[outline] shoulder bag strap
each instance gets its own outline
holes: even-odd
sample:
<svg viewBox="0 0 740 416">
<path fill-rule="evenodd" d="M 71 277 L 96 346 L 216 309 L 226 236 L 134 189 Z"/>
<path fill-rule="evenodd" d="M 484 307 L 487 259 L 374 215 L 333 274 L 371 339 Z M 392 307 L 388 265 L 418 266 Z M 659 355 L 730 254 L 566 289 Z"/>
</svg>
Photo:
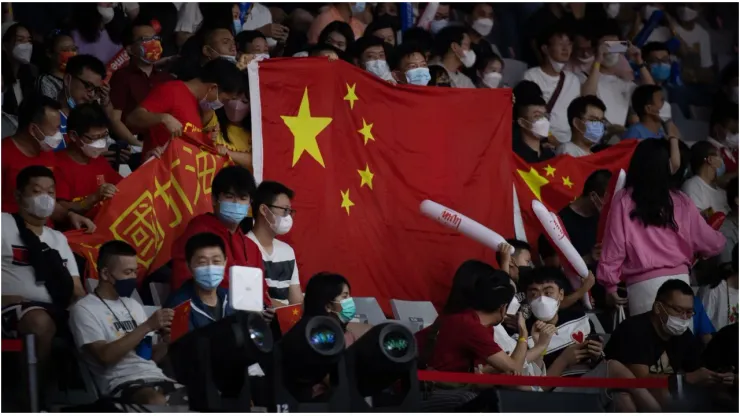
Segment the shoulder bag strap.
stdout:
<svg viewBox="0 0 740 416">
<path fill-rule="evenodd" d="M 546 109 L 547 113 L 551 113 L 552 110 L 563 88 L 566 76 L 564 72 L 561 71 L 559 80 L 555 90 L 546 105 Z"/>
</svg>

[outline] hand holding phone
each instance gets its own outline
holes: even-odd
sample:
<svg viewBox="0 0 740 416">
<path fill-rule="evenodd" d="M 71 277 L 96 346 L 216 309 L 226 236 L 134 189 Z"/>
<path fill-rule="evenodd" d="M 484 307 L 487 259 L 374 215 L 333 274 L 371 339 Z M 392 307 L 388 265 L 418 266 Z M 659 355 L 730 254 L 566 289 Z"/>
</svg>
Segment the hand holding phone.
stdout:
<svg viewBox="0 0 740 416">
<path fill-rule="evenodd" d="M 628 41 L 605 41 L 604 43 L 607 48 L 607 53 L 616 53 L 623 54 L 627 52 L 629 48 L 630 44 Z"/>
</svg>

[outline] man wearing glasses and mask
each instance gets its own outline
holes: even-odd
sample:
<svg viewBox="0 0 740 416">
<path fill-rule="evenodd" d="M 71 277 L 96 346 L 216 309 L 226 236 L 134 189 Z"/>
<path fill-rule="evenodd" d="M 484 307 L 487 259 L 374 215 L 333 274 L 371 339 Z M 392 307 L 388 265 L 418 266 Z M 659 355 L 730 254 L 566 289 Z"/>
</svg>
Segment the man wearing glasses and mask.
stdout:
<svg viewBox="0 0 740 416">
<path fill-rule="evenodd" d="M 103 63 L 98 59 L 90 55 L 78 55 L 69 59 L 65 71 L 62 90 L 60 92 L 58 99 L 60 105 L 61 123 L 60 131 L 64 135 L 64 139 L 55 150 L 60 150 L 66 148 L 67 138 L 67 120 L 72 110 L 78 105 L 104 99 L 106 104 L 109 101 L 107 95 L 107 87 L 104 94 L 103 80 L 106 75 L 106 69 Z"/>
</svg>

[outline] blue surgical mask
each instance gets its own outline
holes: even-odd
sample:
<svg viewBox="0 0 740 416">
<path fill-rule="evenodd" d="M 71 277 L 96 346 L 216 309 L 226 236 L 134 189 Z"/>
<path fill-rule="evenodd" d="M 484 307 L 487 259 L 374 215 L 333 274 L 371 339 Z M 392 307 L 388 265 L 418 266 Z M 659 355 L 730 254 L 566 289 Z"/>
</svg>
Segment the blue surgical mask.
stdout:
<svg viewBox="0 0 740 416">
<path fill-rule="evenodd" d="M 67 100 L 68 107 L 71 109 L 74 109 L 76 105 L 75 100 L 71 97 L 70 96 Z"/>
<path fill-rule="evenodd" d="M 222 281 L 224 277 L 225 266 L 221 265 L 207 265 L 194 268 L 193 271 L 195 282 L 201 287 L 208 290 L 214 289 L 218 287 Z"/>
<path fill-rule="evenodd" d="M 238 224 L 246 217 L 248 212 L 249 206 L 248 204 L 242 204 L 234 202 L 227 201 L 219 202 L 219 212 L 218 214 L 221 219 L 232 224 Z"/>
<path fill-rule="evenodd" d="M 407 71 L 405 75 L 407 80 L 409 84 L 422 86 L 426 86 L 431 79 L 430 73 L 428 68 L 424 67 L 419 67 Z"/>
<path fill-rule="evenodd" d="M 356 2 L 352 4 L 352 9 L 353 13 L 362 13 L 365 9 L 365 2 Z"/>
<path fill-rule="evenodd" d="M 717 178 L 721 177 L 725 174 L 726 170 L 726 165 L 725 167 L 724 159 L 721 159 L 721 163 L 720 167 L 716 168 L 716 174 Z"/>
<path fill-rule="evenodd" d="M 585 124 L 586 129 L 584 133 L 584 138 L 593 143 L 598 143 L 602 138 L 605 132 L 605 127 L 602 121 L 586 121 Z"/>
<path fill-rule="evenodd" d="M 346 323 L 350 322 L 355 316 L 356 312 L 356 306 L 354 302 L 353 298 L 349 297 L 338 302 L 342 308 L 342 311 L 338 313 L 339 318 L 341 322 Z"/>
<path fill-rule="evenodd" d="M 119 296 L 124 297 L 130 297 L 133 293 L 136 288 L 137 284 L 137 278 L 131 278 L 127 279 L 116 280 L 114 284 L 115 289 Z"/>
<path fill-rule="evenodd" d="M 659 63 L 657 64 L 652 64 L 650 67 L 650 72 L 653 79 L 658 82 L 664 82 L 670 77 L 671 73 L 671 65 L 668 63 Z"/>
</svg>

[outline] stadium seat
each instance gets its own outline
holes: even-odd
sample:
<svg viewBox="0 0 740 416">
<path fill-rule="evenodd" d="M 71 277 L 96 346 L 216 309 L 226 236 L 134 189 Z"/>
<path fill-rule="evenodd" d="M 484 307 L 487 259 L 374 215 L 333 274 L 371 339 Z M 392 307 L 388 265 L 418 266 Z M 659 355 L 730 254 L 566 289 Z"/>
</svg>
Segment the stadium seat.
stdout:
<svg viewBox="0 0 740 416">
<path fill-rule="evenodd" d="M 371 325 L 377 325 L 387 320 L 376 299 L 372 297 L 355 297 L 354 299 L 356 307 L 356 311 L 355 318 L 362 323 L 367 323 Z"/>
<path fill-rule="evenodd" d="M 404 322 L 411 322 L 415 328 L 413 328 L 412 332 L 416 332 L 432 324 L 436 319 L 438 315 L 436 310 L 431 302 L 425 301 L 407 301 L 392 299 L 391 304 L 394 316 L 398 320 Z"/>
<path fill-rule="evenodd" d="M 165 283 L 150 282 L 150 287 L 152 298 L 154 305 L 162 307 L 167 301 L 169 297 L 170 293 L 170 285 Z"/>
<path fill-rule="evenodd" d="M 691 120 L 694 120 L 706 122 L 710 122 L 712 111 L 711 107 L 698 106 L 690 105 Z"/>
<path fill-rule="evenodd" d="M 527 70 L 528 66 L 525 62 L 513 59 L 503 58 L 504 64 L 502 75 L 502 84 L 510 88 L 512 88 L 518 84 L 523 78 L 524 74 Z"/>
<path fill-rule="evenodd" d="M 539 392 L 533 392 L 504 389 L 498 389 L 497 392 L 499 408 L 499 412 L 504 413 L 510 413 L 514 412 L 519 413 L 567 413 L 571 412 L 576 413 L 602 413 L 606 410 L 602 406 L 599 394 L 554 392 L 543 393 Z"/>
</svg>

